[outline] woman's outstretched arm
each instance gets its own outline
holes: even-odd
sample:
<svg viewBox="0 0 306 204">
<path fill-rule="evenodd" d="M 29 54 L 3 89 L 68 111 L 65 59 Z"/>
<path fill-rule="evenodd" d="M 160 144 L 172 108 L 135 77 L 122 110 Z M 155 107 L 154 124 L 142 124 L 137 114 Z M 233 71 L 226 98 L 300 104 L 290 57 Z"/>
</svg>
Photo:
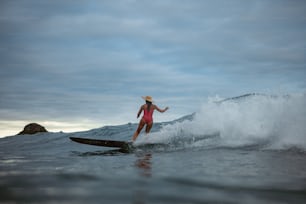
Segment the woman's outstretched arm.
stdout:
<svg viewBox="0 0 306 204">
<path fill-rule="evenodd" d="M 162 113 L 168 110 L 170 108 L 168 107 L 164 108 L 166 109 L 161 109 L 157 106 L 155 104 L 155 109 L 160 112 Z"/>
</svg>

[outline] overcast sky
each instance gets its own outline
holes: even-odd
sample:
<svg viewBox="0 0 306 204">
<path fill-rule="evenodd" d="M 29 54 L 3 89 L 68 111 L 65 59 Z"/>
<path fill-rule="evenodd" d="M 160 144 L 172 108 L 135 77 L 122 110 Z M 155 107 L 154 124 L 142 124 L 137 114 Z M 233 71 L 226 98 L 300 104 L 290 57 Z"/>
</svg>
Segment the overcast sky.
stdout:
<svg viewBox="0 0 306 204">
<path fill-rule="evenodd" d="M 161 107 L 170 106 L 170 111 L 163 114 L 155 113 L 156 121 L 172 120 L 198 110 L 200 105 L 209 97 L 217 95 L 224 98 L 248 93 L 305 92 L 306 82 L 306 0 L 258 0 L 254 1 L 236 0 L 128 0 L 103 1 L 61 0 L 43 1 L 39 0 L 1 0 L 0 8 L 0 136 L 17 134 L 28 122 L 37 122 L 44 125 L 50 131 L 68 131 L 84 130 L 103 126 L 138 122 L 136 115 L 142 102 L 141 96 L 152 95 L 157 105 Z"/>
</svg>

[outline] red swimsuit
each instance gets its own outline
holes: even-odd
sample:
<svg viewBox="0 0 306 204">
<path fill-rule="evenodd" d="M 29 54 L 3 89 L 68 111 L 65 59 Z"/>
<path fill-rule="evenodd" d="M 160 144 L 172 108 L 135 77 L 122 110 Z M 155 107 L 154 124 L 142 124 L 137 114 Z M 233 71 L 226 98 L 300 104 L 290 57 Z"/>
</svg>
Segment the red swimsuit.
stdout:
<svg viewBox="0 0 306 204">
<path fill-rule="evenodd" d="M 146 124 L 151 124 L 153 121 L 153 116 L 152 118 L 154 109 L 153 107 L 149 109 L 151 110 L 149 111 L 146 109 L 144 109 L 144 113 L 143 117 L 142 117 Z"/>
</svg>

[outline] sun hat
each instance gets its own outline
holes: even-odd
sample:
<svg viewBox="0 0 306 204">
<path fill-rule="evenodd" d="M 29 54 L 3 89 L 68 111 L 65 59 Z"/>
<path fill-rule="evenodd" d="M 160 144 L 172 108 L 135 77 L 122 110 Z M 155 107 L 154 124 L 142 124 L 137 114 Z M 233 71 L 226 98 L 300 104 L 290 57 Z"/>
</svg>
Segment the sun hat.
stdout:
<svg viewBox="0 0 306 204">
<path fill-rule="evenodd" d="M 153 98 L 150 96 L 142 96 L 142 98 L 146 101 L 153 102 Z"/>
</svg>

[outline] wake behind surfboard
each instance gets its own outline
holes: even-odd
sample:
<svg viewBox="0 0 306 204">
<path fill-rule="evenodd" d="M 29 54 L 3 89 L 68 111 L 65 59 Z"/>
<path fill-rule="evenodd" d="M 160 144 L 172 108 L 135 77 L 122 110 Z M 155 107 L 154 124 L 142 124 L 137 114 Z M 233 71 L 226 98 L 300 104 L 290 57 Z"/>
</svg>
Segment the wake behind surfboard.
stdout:
<svg viewBox="0 0 306 204">
<path fill-rule="evenodd" d="M 71 140 L 75 142 L 77 142 L 83 144 L 99 146 L 110 147 L 118 148 L 126 152 L 131 152 L 134 148 L 131 142 L 120 141 L 110 140 L 91 139 L 85 138 L 73 137 L 70 137 Z"/>
</svg>

